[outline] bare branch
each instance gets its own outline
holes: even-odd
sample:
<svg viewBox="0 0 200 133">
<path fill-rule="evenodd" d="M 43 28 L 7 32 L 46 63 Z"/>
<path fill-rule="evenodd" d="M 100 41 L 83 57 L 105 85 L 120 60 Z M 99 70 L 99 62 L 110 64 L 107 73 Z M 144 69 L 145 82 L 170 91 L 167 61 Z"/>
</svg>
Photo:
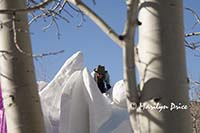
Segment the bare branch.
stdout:
<svg viewBox="0 0 200 133">
<path fill-rule="evenodd" d="M 73 5 L 71 5 L 68 1 L 68 5 L 70 8 L 78 13 L 78 15 L 81 15 L 80 23 L 77 25 L 78 28 L 82 26 L 84 21 L 85 21 L 84 17 L 84 13 L 79 9 L 75 9 L 77 8 L 73 7 Z"/>
<path fill-rule="evenodd" d="M 200 82 L 192 79 L 191 77 L 189 80 L 189 82 L 195 85 L 200 86 Z"/>
<path fill-rule="evenodd" d="M 184 8 L 189 11 L 190 11 L 195 18 L 198 23 L 200 24 L 200 19 L 198 15 L 193 9 L 189 8 Z"/>
<path fill-rule="evenodd" d="M 195 42 L 189 43 L 189 42 L 185 40 L 185 47 L 187 47 L 193 50 L 200 50 L 200 45 L 196 45 L 199 44 L 200 44 L 200 42 Z"/>
<path fill-rule="evenodd" d="M 61 4 L 62 0 L 56 0 L 58 1 L 53 1 L 55 2 L 52 6 L 52 7 L 48 9 L 52 11 L 53 11 L 57 10 L 60 6 L 60 2 Z"/>
<path fill-rule="evenodd" d="M 133 65 L 135 64 L 134 57 L 134 36 L 135 28 L 137 24 L 137 20 L 138 2 L 140 1 L 136 0 L 128 0 L 126 1 L 127 9 L 127 14 L 126 21 L 123 34 L 126 47 L 128 47 L 124 49 L 128 49 L 126 51 L 127 56 L 124 60 L 126 61 L 126 66 L 125 70 L 127 74 L 127 80 L 133 78 L 128 76 L 136 76 L 134 75 L 130 75 L 130 71 L 133 71 L 132 74 L 135 74 L 135 67 Z M 137 105 L 139 102 L 139 98 L 137 89 L 136 85 L 136 81 L 131 81 L 133 82 L 128 81 L 129 84 L 133 84 L 131 85 L 129 85 L 128 96 L 129 97 L 133 98 L 128 100 L 130 100 L 130 102 L 135 102 Z M 132 59 L 130 60 L 128 56 L 133 56 L 133 61 Z M 131 49 L 133 50 L 130 50 Z"/>
<path fill-rule="evenodd" d="M 43 29 L 41 30 L 45 31 L 51 27 L 53 25 L 54 19 L 52 18 L 50 22 L 47 26 L 43 27 Z"/>
<path fill-rule="evenodd" d="M 32 55 L 34 56 L 32 57 L 37 59 L 38 58 L 42 58 L 46 56 L 56 55 L 64 52 L 64 50 L 59 50 L 61 51 L 54 52 L 44 53 L 36 55 Z"/>
<path fill-rule="evenodd" d="M 45 13 L 42 13 L 42 14 L 35 16 L 30 20 L 28 24 L 30 25 L 35 21 L 40 18 L 44 17 L 48 14 Z"/>
<path fill-rule="evenodd" d="M 119 38 L 119 35 L 103 20 L 93 11 L 85 4 L 80 0 L 68 0 L 68 2 L 70 2 L 74 5 L 78 7 L 81 11 L 89 17 L 100 29 L 108 35 L 108 37 L 109 37 L 121 47 L 122 47 L 122 42 Z"/>
<path fill-rule="evenodd" d="M 127 89 L 126 88 L 127 101 L 127 105 L 128 111 L 130 115 L 130 120 L 132 127 L 133 130 L 134 128 L 134 132 L 140 132 L 139 126 L 138 123 L 137 114 L 136 110 L 140 102 L 139 95 L 137 88 L 136 77 L 135 63 L 134 42 L 134 38 L 135 28 L 137 24 L 138 20 L 137 22 L 138 4 L 139 0 L 126 0 L 127 13 L 126 17 L 126 21 L 123 34 L 122 33 L 121 39 L 123 42 L 124 43 L 123 48 L 124 74 L 124 78 Z"/>
<path fill-rule="evenodd" d="M 196 57 L 200 57 L 200 55 L 195 54 L 194 56 Z"/>
<path fill-rule="evenodd" d="M 133 38 L 135 30 L 135 28 L 137 25 L 138 20 L 137 19 L 138 4 L 138 0 L 126 0 L 127 10 L 127 16 L 125 25 L 123 34 L 125 37 L 128 36 Z"/>
<path fill-rule="evenodd" d="M 58 12 L 61 13 L 61 11 L 64 9 L 65 5 L 69 2 L 65 0 L 62 4 L 61 6 L 60 4 L 60 8 Z M 69 13 L 69 12 L 68 11 L 68 13 Z M 70 13 L 70 15 L 71 15 L 71 14 Z"/>
<path fill-rule="evenodd" d="M 32 56 L 32 54 L 28 52 L 26 52 L 23 50 L 22 50 L 17 41 L 17 35 L 16 24 L 15 20 L 16 22 L 15 14 L 13 14 L 12 21 L 12 27 L 13 35 L 13 39 L 15 46 L 20 53 L 30 56 Z"/>
<path fill-rule="evenodd" d="M 200 35 L 200 32 L 194 32 L 186 34 L 185 33 L 185 37 L 198 36 Z"/>
<path fill-rule="evenodd" d="M 61 11 L 65 11 L 70 17 L 73 17 L 70 13 L 65 10 L 64 9 L 64 8 L 66 4 L 67 3 L 69 3 L 65 0 L 57 0 L 59 1 L 55 1 L 48 9 L 46 8 L 40 8 L 39 12 L 40 11 L 43 13 L 35 15 L 32 12 L 33 17 L 29 22 L 29 24 L 31 24 L 37 20 L 37 19 L 44 18 L 44 19 L 47 18 L 51 18 L 47 20 L 51 20 L 50 21 L 47 26 L 43 27 L 44 32 L 45 31 L 51 27 L 53 26 L 51 25 L 55 25 L 57 31 L 57 35 L 59 39 L 60 37 L 60 33 L 59 26 L 57 22 L 58 19 L 61 19 L 68 23 L 70 22 L 65 16 L 61 15 Z M 35 5 L 35 2 L 34 3 Z"/>
<path fill-rule="evenodd" d="M 78 28 L 82 26 L 83 24 L 84 21 L 85 23 L 84 14 L 82 13 L 80 13 L 81 17 L 80 22 L 77 26 Z"/>
<path fill-rule="evenodd" d="M 70 8 L 77 12 L 83 13 L 82 12 L 80 9 L 75 9 L 77 8 L 73 7 L 73 4 L 72 6 L 69 2 L 67 3 Z"/>
<path fill-rule="evenodd" d="M 197 24 L 200 24 L 200 19 L 198 15 L 193 9 L 189 8 L 184 8 L 187 10 L 191 12 L 194 17 L 195 17 L 196 21 L 193 25 L 192 28 L 192 29 L 196 28 L 194 27 L 197 26 Z M 185 37 L 189 37 L 196 36 L 200 35 L 200 32 L 192 32 L 194 33 L 185 34 Z"/>
<path fill-rule="evenodd" d="M 192 27 L 193 30 L 198 24 L 198 22 L 195 22 Z"/>
<path fill-rule="evenodd" d="M 70 12 L 65 9 L 61 7 L 59 10 L 59 12 L 63 11 L 64 12 L 72 18 L 73 18 L 73 16 Z M 60 10 L 61 9 L 63 10 Z"/>
<path fill-rule="evenodd" d="M 45 53 L 44 53 L 37 55 L 32 54 L 31 52 L 27 52 L 23 50 L 20 46 L 17 41 L 17 32 L 21 31 L 20 32 L 23 30 L 18 30 L 16 27 L 16 21 L 15 14 L 13 14 L 12 21 L 11 20 L 12 24 L 13 40 L 16 48 L 19 52 L 25 55 L 30 56 L 34 58 L 41 58 L 46 56 L 55 55 L 60 54 L 58 53 L 62 53 L 65 51 L 63 50 L 55 52 Z M 12 54 L 12 52 L 4 51 L 0 51 L 0 53 L 5 54 Z M 59 34 L 59 30 L 58 26 L 56 22 L 53 23 L 55 23 L 58 30 L 58 34 Z"/>
<path fill-rule="evenodd" d="M 58 16 L 60 18 L 68 23 L 71 22 L 69 20 L 58 13 L 53 11 L 53 14 L 55 14 L 54 17 Z"/>
<path fill-rule="evenodd" d="M 57 21 L 54 20 L 56 19 L 53 19 L 57 30 L 57 35 L 59 40 L 60 38 L 60 34 L 61 36 L 59 26 L 57 22 Z"/>
<path fill-rule="evenodd" d="M 53 1 L 55 0 L 46 0 L 34 6 L 26 8 L 18 9 L 4 9 L 0 10 L 0 13 L 3 14 L 10 14 L 24 12 L 31 12 L 45 7 Z"/>
</svg>

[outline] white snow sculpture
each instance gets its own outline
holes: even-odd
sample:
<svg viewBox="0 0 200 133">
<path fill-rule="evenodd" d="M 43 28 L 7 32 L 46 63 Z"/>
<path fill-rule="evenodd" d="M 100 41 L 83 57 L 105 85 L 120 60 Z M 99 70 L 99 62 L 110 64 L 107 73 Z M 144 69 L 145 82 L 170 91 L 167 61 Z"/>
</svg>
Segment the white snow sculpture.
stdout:
<svg viewBox="0 0 200 133">
<path fill-rule="evenodd" d="M 40 91 L 41 103 L 44 116 L 45 125 L 46 133 L 121 133 L 122 131 L 127 133 L 131 133 L 130 123 L 128 117 L 128 113 L 126 108 L 122 108 L 116 105 L 111 103 L 100 91 L 97 86 L 97 85 L 91 76 L 87 68 L 83 69 L 83 60 L 82 53 L 78 52 L 68 59 L 55 77 L 45 88 Z"/>
<path fill-rule="evenodd" d="M 126 100 L 126 90 L 125 85 L 123 80 L 121 80 L 116 83 L 115 84 L 113 88 L 112 96 L 113 98 L 113 102 L 121 107 L 125 107 L 123 108 L 127 107 Z"/>
<path fill-rule="evenodd" d="M 84 69 L 83 68 L 83 56 L 81 52 L 79 51 L 73 55 L 67 60 L 59 71 L 53 79 L 45 88 L 41 90 L 39 94 L 40 94 L 42 108 L 45 120 L 46 132 L 49 133 L 58 133 L 59 122 L 60 118 L 60 107 L 61 97 L 62 93 L 66 86 L 67 81 L 72 74 L 76 71 Z"/>
<path fill-rule="evenodd" d="M 68 81 L 66 85 L 67 86 L 68 86 L 63 92 L 63 94 L 61 100 L 61 111 L 60 124 L 60 128 L 59 133 L 97 133 L 99 128 L 103 125 L 103 123 L 107 121 L 109 118 L 111 114 L 111 108 L 108 104 L 105 98 L 101 93 L 98 88 L 95 82 L 92 78 L 87 69 L 82 70 L 84 71 L 78 71 L 73 74 Z"/>
<path fill-rule="evenodd" d="M 40 91 L 48 85 L 48 82 L 44 81 L 37 81 L 38 89 Z"/>
</svg>

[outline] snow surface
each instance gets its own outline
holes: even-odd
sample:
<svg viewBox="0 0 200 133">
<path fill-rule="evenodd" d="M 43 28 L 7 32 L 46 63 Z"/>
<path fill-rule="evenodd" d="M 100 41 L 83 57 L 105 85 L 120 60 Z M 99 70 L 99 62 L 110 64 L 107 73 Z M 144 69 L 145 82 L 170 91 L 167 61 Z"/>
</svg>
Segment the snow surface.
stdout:
<svg viewBox="0 0 200 133">
<path fill-rule="evenodd" d="M 123 133 L 132 133 L 129 121 L 127 109 L 124 106 L 124 94 L 119 94 L 124 91 L 119 90 L 123 85 L 118 83 L 114 86 L 113 90 L 113 94 L 118 94 L 113 96 L 115 100 L 113 101 L 106 95 L 101 94 L 101 93 L 87 68 L 83 68 L 83 56 L 81 52 L 77 52 L 65 62 L 63 66 L 53 79 L 45 88 L 41 89 L 39 93 L 41 98 L 41 102 L 44 118 L 46 130 L 46 133 Z"/>
<path fill-rule="evenodd" d="M 113 94 L 112 92 L 113 101 L 118 105 L 122 107 L 126 107 L 125 108 L 127 107 L 126 100 L 126 90 L 125 85 L 123 80 L 119 80 L 121 81 L 116 82 L 113 88 Z"/>
<path fill-rule="evenodd" d="M 39 91 L 40 91 L 47 86 L 48 82 L 44 81 L 37 81 L 37 83 Z"/>
<path fill-rule="evenodd" d="M 199 86 L 194 86 L 196 87 L 193 87 L 189 89 L 189 93 L 190 101 L 195 101 L 200 102 L 200 91 Z"/>
</svg>

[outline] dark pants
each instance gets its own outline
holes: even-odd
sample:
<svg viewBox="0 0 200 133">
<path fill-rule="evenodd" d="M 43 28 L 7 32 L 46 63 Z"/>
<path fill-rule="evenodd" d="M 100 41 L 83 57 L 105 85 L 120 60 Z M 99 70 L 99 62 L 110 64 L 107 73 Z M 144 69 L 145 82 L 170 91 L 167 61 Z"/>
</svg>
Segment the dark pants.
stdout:
<svg viewBox="0 0 200 133">
<path fill-rule="evenodd" d="M 101 80 L 102 79 L 98 79 L 97 82 L 98 88 L 100 89 L 101 93 L 105 93 L 106 91 L 105 85 L 103 79 Z"/>
</svg>

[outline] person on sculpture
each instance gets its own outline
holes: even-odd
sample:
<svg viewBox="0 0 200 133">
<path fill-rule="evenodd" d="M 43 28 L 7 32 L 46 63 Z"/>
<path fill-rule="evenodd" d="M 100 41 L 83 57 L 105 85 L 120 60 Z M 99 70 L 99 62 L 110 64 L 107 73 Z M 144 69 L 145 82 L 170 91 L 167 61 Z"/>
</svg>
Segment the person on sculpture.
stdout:
<svg viewBox="0 0 200 133">
<path fill-rule="evenodd" d="M 97 84 L 98 88 L 100 89 L 101 93 L 105 93 L 107 91 L 111 88 L 110 81 L 110 77 L 108 71 L 104 68 L 106 67 L 102 65 L 98 65 L 97 68 L 96 67 L 92 73 L 92 75 Z"/>
</svg>

